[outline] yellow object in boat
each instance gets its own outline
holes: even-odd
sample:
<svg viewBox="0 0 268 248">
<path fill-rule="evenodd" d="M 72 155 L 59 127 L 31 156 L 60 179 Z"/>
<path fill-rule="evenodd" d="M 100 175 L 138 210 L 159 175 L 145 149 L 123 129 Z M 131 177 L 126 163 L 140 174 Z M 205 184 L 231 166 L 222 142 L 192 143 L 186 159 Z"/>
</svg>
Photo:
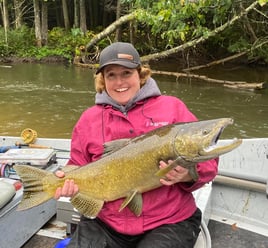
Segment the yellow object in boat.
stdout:
<svg viewBox="0 0 268 248">
<path fill-rule="evenodd" d="M 35 130 L 28 128 L 24 129 L 21 133 L 21 137 L 25 144 L 30 144 L 34 143 L 37 137 L 37 132 Z"/>
</svg>

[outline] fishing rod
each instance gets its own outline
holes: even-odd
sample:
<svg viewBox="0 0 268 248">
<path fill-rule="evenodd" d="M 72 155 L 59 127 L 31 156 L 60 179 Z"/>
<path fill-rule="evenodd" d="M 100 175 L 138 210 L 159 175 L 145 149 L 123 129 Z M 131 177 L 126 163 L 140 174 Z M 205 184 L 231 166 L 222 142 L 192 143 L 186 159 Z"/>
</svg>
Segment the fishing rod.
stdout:
<svg viewBox="0 0 268 248">
<path fill-rule="evenodd" d="M 48 146 L 33 144 L 26 144 L 18 142 L 15 142 L 15 146 L 18 148 L 25 147 L 33 148 L 46 149 L 52 149 L 56 151 L 66 152 L 70 152 L 70 150 L 65 149 L 61 149 Z"/>
</svg>

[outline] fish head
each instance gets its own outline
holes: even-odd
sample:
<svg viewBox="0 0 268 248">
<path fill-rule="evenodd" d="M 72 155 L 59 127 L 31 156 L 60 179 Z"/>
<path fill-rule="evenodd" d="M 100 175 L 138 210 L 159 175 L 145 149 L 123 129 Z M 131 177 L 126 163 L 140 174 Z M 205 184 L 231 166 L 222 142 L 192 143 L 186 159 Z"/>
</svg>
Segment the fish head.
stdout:
<svg viewBox="0 0 268 248">
<path fill-rule="evenodd" d="M 226 126 L 233 124 L 233 118 L 221 118 L 217 119 L 187 123 L 177 126 L 177 131 L 174 140 L 174 151 L 178 157 L 182 160 L 190 162 L 200 162 L 212 159 L 231 151 L 237 147 L 242 143 L 242 139 L 237 139 L 235 138 L 227 143 L 220 145 L 218 143 L 219 138 L 223 131 Z"/>
</svg>

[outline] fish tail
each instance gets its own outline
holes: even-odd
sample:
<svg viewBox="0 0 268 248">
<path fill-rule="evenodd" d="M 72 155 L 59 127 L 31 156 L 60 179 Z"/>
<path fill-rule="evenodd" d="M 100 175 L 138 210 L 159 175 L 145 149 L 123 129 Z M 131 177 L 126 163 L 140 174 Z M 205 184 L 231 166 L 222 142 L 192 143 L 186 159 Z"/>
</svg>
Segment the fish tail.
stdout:
<svg viewBox="0 0 268 248">
<path fill-rule="evenodd" d="M 30 166 L 24 165 L 15 165 L 14 168 L 17 174 L 22 181 L 23 185 L 23 198 L 18 207 L 17 210 L 25 210 L 34 207 L 47 201 L 53 198 L 57 185 L 57 177 L 53 175 L 53 173 L 48 171 Z"/>
</svg>

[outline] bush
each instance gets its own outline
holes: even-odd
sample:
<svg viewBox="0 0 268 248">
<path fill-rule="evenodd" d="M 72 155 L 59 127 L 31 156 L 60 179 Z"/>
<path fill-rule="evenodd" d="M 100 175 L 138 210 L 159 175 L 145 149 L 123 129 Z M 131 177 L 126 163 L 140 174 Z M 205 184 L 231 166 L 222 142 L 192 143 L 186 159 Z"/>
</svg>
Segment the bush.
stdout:
<svg viewBox="0 0 268 248">
<path fill-rule="evenodd" d="M 3 28 L 0 28 L 0 45 L 1 57 L 7 57 L 11 56 L 22 57 L 31 57 L 39 59 L 50 56 L 61 56 L 71 61 L 75 53 L 75 49 L 81 45 L 86 45 L 94 35 L 94 32 L 88 31 L 85 36 L 79 29 L 72 29 L 69 31 L 57 27 L 48 32 L 48 44 L 40 48 L 36 46 L 34 30 L 25 26 L 22 27 L 22 28 L 14 30 L 9 30 L 6 34 Z"/>
<path fill-rule="evenodd" d="M 6 32 L 2 27 L 0 30 L 0 45 L 1 55 L 2 57 L 9 56 L 17 56 L 21 54 L 22 55 L 30 48 L 28 47 L 33 47 L 35 42 L 34 33 L 32 30 L 25 26 L 22 26 L 21 28 L 14 30 L 10 30 Z"/>
</svg>

